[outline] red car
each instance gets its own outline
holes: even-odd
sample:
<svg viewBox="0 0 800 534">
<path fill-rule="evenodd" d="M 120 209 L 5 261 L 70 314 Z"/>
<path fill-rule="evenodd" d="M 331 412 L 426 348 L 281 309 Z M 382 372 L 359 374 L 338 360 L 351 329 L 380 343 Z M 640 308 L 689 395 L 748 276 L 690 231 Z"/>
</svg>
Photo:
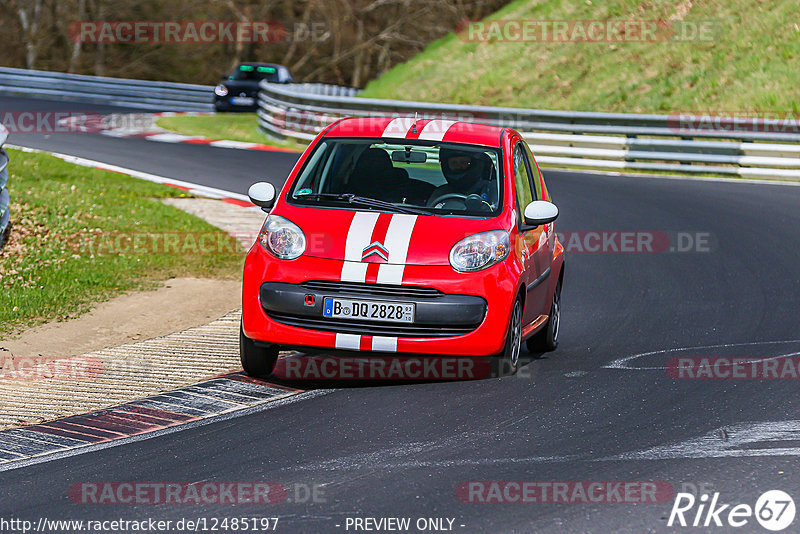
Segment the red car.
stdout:
<svg viewBox="0 0 800 534">
<path fill-rule="evenodd" d="M 330 354 L 352 354 L 359 351 L 438 356 L 499 356 L 509 372 L 517 370 L 522 341 L 534 352 L 554 350 L 558 342 L 564 252 L 552 224 L 558 214 L 531 151 L 518 132 L 508 128 L 444 120 L 352 118 L 339 121 L 322 130 L 301 156 L 278 196 L 272 184 L 259 181 L 248 190 L 251 200 L 269 214 L 245 261 L 240 356 L 245 373 L 253 376 L 271 374 L 281 349 L 329 349 Z"/>
</svg>

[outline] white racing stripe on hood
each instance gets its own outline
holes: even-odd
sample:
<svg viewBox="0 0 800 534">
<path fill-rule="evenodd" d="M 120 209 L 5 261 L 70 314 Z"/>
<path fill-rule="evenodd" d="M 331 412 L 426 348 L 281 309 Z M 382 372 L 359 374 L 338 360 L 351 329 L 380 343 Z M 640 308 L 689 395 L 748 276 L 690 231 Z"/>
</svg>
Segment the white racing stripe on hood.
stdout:
<svg viewBox="0 0 800 534">
<path fill-rule="evenodd" d="M 373 212 L 355 212 L 348 231 L 345 247 L 345 253 L 344 262 L 341 275 L 341 280 L 351 282 L 364 282 L 366 277 L 368 263 L 361 263 L 364 248 L 370 244 L 373 231 L 377 223 L 380 214 Z"/>
<path fill-rule="evenodd" d="M 384 245 L 389 252 L 389 260 L 392 264 L 379 264 L 377 283 L 401 285 L 412 233 L 417 220 L 417 215 L 395 214 L 389 222 Z M 372 234 L 379 218 L 379 213 L 356 212 L 349 227 L 345 249 L 345 256 L 342 268 L 341 281 L 365 282 L 369 263 L 361 261 L 364 248 L 370 245 Z M 339 349 L 360 350 L 362 335 L 337 333 L 335 340 L 335 348 Z M 397 337 L 373 336 L 371 349 L 374 351 L 397 352 Z"/>
<path fill-rule="evenodd" d="M 399 214 L 394 214 L 389 224 L 384 242 L 385 247 L 389 250 L 389 255 L 388 264 L 380 264 L 376 283 L 383 284 L 401 285 L 402 281 L 403 275 L 412 233 L 417 219 L 417 215 Z"/>
</svg>

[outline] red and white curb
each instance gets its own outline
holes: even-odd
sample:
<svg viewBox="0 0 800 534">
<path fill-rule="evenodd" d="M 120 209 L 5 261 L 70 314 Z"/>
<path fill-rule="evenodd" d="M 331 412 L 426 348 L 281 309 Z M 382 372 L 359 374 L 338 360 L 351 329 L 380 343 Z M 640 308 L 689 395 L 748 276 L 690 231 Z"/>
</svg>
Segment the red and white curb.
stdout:
<svg viewBox="0 0 800 534">
<path fill-rule="evenodd" d="M 263 144 L 230 140 L 215 140 L 197 136 L 188 136 L 171 132 L 159 133 L 150 133 L 146 132 L 138 133 L 123 133 L 112 131 L 105 131 L 101 134 L 115 137 L 124 138 L 141 138 L 150 141 L 185 144 L 203 145 L 220 148 L 279 152 L 298 153 L 294 150 L 281 148 Z"/>
<path fill-rule="evenodd" d="M 6 147 L 30 153 L 41 153 L 48 154 L 70 163 L 86 167 L 117 173 L 176 188 L 185 191 L 189 194 L 196 196 L 221 200 L 231 204 L 256 210 L 261 210 L 252 204 L 247 196 L 232 192 L 148 173 L 80 157 L 37 149 L 13 145 L 6 145 Z"/>
<path fill-rule="evenodd" d="M 322 393 L 290 388 L 251 378 L 239 372 L 226 374 L 206 381 L 90 413 L 66 417 L 22 428 L 0 431 L 0 472 L 50 460 L 118 445 L 134 440 L 145 439 L 166 433 L 259 411 L 268 404 L 276 406 Z"/>
<path fill-rule="evenodd" d="M 278 152 L 297 153 L 295 150 L 258 143 L 219 139 L 211 139 L 200 136 L 192 136 L 175 133 L 160 127 L 156 123 L 159 118 L 177 116 L 195 116 L 212 115 L 212 112 L 162 112 L 160 113 L 145 113 L 98 115 L 85 115 L 73 116 L 60 120 L 59 124 L 80 132 L 93 133 L 120 138 L 140 138 L 150 141 L 170 143 L 202 145 L 221 148 Z"/>
</svg>

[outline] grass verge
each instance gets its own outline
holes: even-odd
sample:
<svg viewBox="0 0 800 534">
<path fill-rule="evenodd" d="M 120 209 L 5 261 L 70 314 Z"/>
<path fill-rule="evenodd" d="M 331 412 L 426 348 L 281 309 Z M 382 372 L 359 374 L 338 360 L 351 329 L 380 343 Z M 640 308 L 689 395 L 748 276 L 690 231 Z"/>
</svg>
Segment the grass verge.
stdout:
<svg viewBox="0 0 800 534">
<path fill-rule="evenodd" d="M 568 0 L 517 0 L 486 19 L 509 21 L 603 21 L 614 20 L 641 21 L 670 21 L 671 27 L 689 37 L 700 28 L 709 29 L 700 37 L 685 40 L 572 42 L 516 41 L 503 40 L 502 35 L 486 43 L 451 34 L 431 44 L 422 53 L 371 82 L 361 96 L 451 103 L 549 109 L 648 113 L 695 112 L 781 112 L 798 113 L 800 98 L 797 89 L 797 63 L 800 58 L 800 35 L 796 0 L 712 0 L 701 2 L 686 0 L 614 0 L 573 2 Z"/>
<path fill-rule="evenodd" d="M 159 118 L 156 123 L 160 127 L 183 135 L 200 136 L 211 139 L 222 140 L 222 139 L 263 144 L 282 149 L 302 152 L 308 145 L 293 140 L 281 141 L 269 137 L 259 131 L 255 113 L 216 113 L 209 115 L 201 115 L 197 116 L 181 115 Z"/>
<path fill-rule="evenodd" d="M 8 241 L 0 253 L 0 338 L 54 319 L 65 319 L 87 312 L 94 303 L 107 300 L 126 291 L 153 288 L 160 281 L 174 277 L 189 276 L 230 279 L 240 276 L 244 256 L 233 238 L 198 218 L 162 203 L 159 199 L 186 195 L 179 190 L 114 173 L 72 165 L 49 155 L 8 150 L 11 160 L 9 165 L 12 202 L 11 228 Z"/>
</svg>

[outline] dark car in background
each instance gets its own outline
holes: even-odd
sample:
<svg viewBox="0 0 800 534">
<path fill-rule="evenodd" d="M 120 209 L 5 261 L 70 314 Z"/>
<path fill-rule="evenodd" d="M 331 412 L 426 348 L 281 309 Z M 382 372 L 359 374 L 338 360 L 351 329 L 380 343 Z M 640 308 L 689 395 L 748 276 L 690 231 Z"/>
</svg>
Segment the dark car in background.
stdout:
<svg viewBox="0 0 800 534">
<path fill-rule="evenodd" d="M 230 75 L 223 77 L 221 83 L 214 88 L 214 107 L 216 111 L 254 111 L 258 108 L 257 101 L 259 83 L 263 80 L 274 83 L 291 83 L 293 79 L 288 69 L 281 65 L 265 63 L 242 63 L 236 67 Z"/>
</svg>

